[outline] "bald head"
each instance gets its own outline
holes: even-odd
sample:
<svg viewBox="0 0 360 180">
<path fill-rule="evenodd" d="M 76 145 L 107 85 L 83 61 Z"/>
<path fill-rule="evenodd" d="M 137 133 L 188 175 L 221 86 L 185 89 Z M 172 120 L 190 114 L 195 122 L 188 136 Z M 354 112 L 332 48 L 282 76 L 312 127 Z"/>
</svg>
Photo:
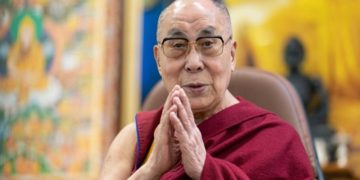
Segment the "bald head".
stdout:
<svg viewBox="0 0 360 180">
<path fill-rule="evenodd" d="M 222 25 L 228 32 L 226 33 L 231 34 L 232 34 L 231 22 L 229 13 L 227 8 L 223 0 L 174 0 L 173 2 L 162 11 L 159 17 L 157 27 L 157 40 L 159 43 L 161 36 L 161 34 L 163 26 L 164 21 L 170 18 L 174 17 L 175 14 L 180 12 L 181 11 L 185 11 L 194 13 L 194 12 L 203 10 L 208 11 L 209 14 L 216 14 L 217 18 L 221 19 Z M 215 12 L 211 10 L 212 8 L 211 6 L 215 7 Z"/>
</svg>

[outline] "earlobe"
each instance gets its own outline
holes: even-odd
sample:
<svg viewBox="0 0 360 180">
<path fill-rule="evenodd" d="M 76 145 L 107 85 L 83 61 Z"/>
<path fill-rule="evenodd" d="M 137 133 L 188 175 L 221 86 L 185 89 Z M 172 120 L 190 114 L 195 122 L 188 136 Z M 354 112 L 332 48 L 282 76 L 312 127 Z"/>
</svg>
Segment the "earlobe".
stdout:
<svg viewBox="0 0 360 180">
<path fill-rule="evenodd" d="M 231 62 L 231 64 L 232 68 L 231 66 L 232 71 L 234 71 L 236 66 L 236 52 L 237 44 L 235 40 L 233 43 L 233 44 L 231 52 L 231 59 L 232 57 Z"/>
<path fill-rule="evenodd" d="M 160 63 L 159 52 L 159 48 L 156 44 L 153 49 L 154 54 L 154 58 L 156 62 L 158 71 L 160 75 L 161 76 L 162 76 Z"/>
<path fill-rule="evenodd" d="M 236 60 L 233 58 L 232 57 L 231 67 L 232 73 L 235 69 L 236 65 Z"/>
<path fill-rule="evenodd" d="M 236 64 L 236 59 L 235 61 L 234 56 L 231 61 L 231 71 L 233 72 L 235 70 Z"/>
</svg>

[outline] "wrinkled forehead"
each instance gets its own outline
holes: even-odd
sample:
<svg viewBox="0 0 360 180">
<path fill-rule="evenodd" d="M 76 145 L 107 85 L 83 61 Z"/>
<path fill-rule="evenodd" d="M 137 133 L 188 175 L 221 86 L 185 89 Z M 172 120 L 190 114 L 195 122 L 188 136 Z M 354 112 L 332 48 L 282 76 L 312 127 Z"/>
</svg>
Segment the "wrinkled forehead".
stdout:
<svg viewBox="0 0 360 180">
<path fill-rule="evenodd" d="M 207 0 L 208 1 L 177 1 L 168 8 L 160 20 L 159 29 L 159 39 L 162 39 L 166 37 L 182 37 L 191 38 L 195 39 L 197 37 L 211 35 L 220 35 L 224 34 L 224 29 L 225 19 L 219 8 L 214 5 L 211 1 Z"/>
</svg>

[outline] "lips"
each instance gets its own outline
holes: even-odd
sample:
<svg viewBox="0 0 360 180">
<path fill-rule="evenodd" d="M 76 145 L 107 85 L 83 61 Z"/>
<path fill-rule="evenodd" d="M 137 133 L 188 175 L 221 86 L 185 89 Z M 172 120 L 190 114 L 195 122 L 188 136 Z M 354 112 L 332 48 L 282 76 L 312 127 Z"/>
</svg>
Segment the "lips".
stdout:
<svg viewBox="0 0 360 180">
<path fill-rule="evenodd" d="M 196 94 L 204 92 L 208 86 L 208 84 L 200 83 L 186 83 L 188 84 L 184 84 L 182 87 L 186 92 L 191 93 L 196 93 Z"/>
</svg>

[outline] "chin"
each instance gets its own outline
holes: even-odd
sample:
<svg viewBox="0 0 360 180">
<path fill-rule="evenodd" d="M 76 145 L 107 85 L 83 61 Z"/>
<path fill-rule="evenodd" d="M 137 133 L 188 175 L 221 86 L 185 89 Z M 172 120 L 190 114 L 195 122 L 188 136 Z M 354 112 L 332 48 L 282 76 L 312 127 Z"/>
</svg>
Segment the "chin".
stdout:
<svg viewBox="0 0 360 180">
<path fill-rule="evenodd" d="M 204 109 L 208 109 L 211 105 L 213 103 L 213 99 L 206 97 L 193 97 L 189 98 L 189 99 L 191 106 L 192 111 L 193 109 L 193 113 L 204 110 Z"/>
</svg>

